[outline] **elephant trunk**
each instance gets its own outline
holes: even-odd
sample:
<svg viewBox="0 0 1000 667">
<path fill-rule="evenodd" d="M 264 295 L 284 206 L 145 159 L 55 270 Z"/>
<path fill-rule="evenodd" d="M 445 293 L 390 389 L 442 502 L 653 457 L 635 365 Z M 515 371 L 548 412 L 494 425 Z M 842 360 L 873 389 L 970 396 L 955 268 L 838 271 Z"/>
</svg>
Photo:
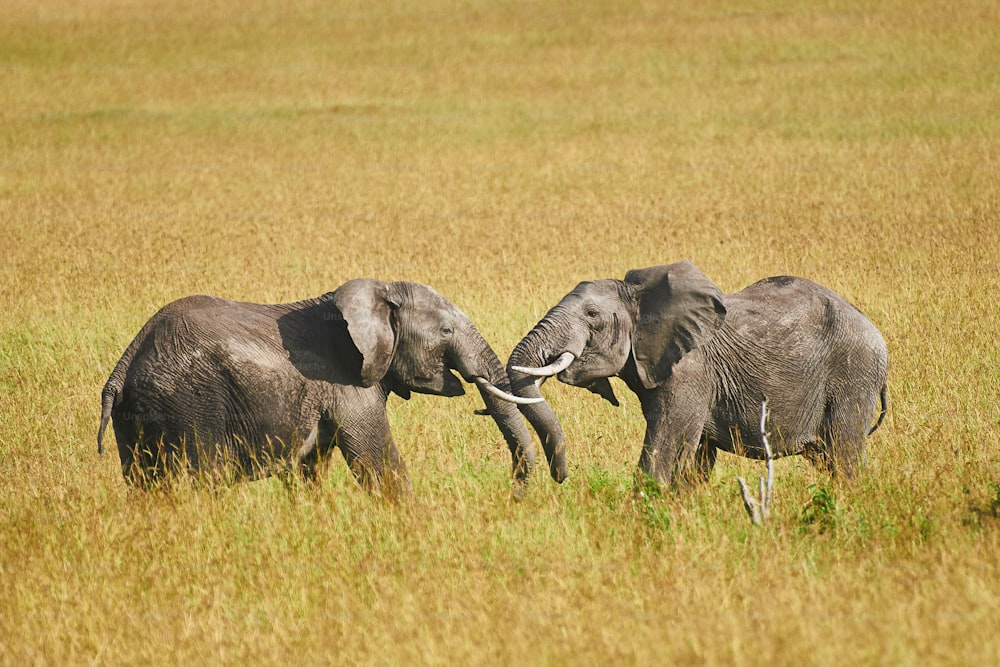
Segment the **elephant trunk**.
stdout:
<svg viewBox="0 0 1000 667">
<path fill-rule="evenodd" d="M 518 396 L 534 398 L 541 397 L 539 386 L 542 379 L 517 370 L 515 367 L 540 367 L 550 363 L 548 348 L 545 344 L 545 330 L 542 322 L 524 337 L 512 352 L 507 365 L 507 371 L 512 392 Z M 537 433 L 548 461 L 551 475 L 554 480 L 560 483 L 568 477 L 568 468 L 565 446 L 565 438 L 560 422 L 547 402 L 521 406 L 521 411 Z"/>
<path fill-rule="evenodd" d="M 504 437 L 512 456 L 512 494 L 516 501 L 521 499 L 535 465 L 535 450 L 532 438 L 516 405 L 498 396 L 489 384 L 503 392 L 511 393 L 508 377 L 497 355 L 470 322 L 465 331 L 455 336 L 450 357 L 455 369 L 468 381 L 475 382 L 490 415 L 494 420 Z"/>
</svg>

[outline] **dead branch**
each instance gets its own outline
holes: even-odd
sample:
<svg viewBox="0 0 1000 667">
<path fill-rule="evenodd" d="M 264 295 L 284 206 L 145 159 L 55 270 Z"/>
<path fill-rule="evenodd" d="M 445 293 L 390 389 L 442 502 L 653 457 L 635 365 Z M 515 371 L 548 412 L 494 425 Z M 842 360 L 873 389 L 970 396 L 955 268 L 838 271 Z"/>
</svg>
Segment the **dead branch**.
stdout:
<svg viewBox="0 0 1000 667">
<path fill-rule="evenodd" d="M 760 427 L 760 433 L 765 452 L 766 468 L 766 477 L 759 478 L 759 485 L 757 498 L 752 495 L 748 485 L 742 476 L 737 478 L 740 487 L 745 508 L 751 521 L 756 525 L 762 524 L 770 516 L 770 504 L 774 481 L 773 464 L 773 454 L 768 439 L 768 435 L 765 429 L 768 415 L 767 406 L 767 400 L 762 401 Z"/>
</svg>

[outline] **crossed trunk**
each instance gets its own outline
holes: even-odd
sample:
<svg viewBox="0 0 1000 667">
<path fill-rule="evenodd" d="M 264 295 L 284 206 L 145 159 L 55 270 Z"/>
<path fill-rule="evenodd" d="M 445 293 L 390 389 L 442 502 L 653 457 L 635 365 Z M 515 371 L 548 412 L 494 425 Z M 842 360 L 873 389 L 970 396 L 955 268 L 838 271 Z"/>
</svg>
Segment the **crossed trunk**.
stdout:
<svg viewBox="0 0 1000 667">
<path fill-rule="evenodd" d="M 545 404 L 540 394 L 533 396 L 519 396 L 512 393 L 508 376 L 496 355 L 482 336 L 470 325 L 471 330 L 467 335 L 457 336 L 450 352 L 449 361 L 465 380 L 476 384 L 489 413 L 505 438 L 512 455 L 513 479 L 512 493 L 517 500 L 521 499 L 535 465 L 535 452 L 533 440 L 525 425 L 518 408 L 527 409 Z"/>
<path fill-rule="evenodd" d="M 539 386 L 547 377 L 556 374 L 572 360 L 572 353 L 561 353 L 557 361 L 549 360 L 549 353 L 543 348 L 543 337 L 538 328 L 528 334 L 514 349 L 508 361 L 507 370 L 512 392 L 518 396 L 530 398 L 542 398 Z M 568 466 L 566 458 L 565 437 L 560 422 L 547 402 L 542 402 L 521 406 L 521 411 L 538 434 L 549 465 L 551 477 L 560 483 L 568 477 Z"/>
</svg>

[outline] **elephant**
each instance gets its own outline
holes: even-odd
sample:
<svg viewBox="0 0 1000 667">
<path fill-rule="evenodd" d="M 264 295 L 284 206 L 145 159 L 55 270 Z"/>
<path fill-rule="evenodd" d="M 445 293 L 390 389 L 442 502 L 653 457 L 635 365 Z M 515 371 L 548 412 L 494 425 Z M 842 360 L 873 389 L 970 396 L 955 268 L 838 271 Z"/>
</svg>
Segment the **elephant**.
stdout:
<svg viewBox="0 0 1000 667">
<path fill-rule="evenodd" d="M 202 295 L 186 297 L 166 305 L 145 324 L 122 355 L 103 389 L 97 451 L 103 453 L 103 438 L 109 419 L 113 421 L 123 475 L 129 486 L 147 487 L 159 482 L 167 472 L 225 473 L 236 479 L 252 479 L 297 471 L 307 480 L 316 479 L 317 465 L 332 448 L 338 447 L 358 481 L 372 493 L 394 498 L 412 493 L 407 470 L 391 434 L 385 407 L 390 391 L 408 400 L 412 391 L 451 397 L 465 394 L 461 379 L 475 383 L 512 453 L 515 495 L 534 467 L 534 443 L 516 404 L 525 400 L 511 395 L 503 364 L 466 315 L 428 285 L 357 278 L 320 297 L 284 304 L 255 304 Z"/>
<path fill-rule="evenodd" d="M 760 426 L 762 403 L 767 400 L 773 457 L 800 454 L 835 477 L 851 479 L 863 460 L 866 439 L 882 422 L 888 409 L 886 342 L 876 327 L 854 306 L 829 289 L 803 278 L 784 276 L 765 278 L 734 294 L 724 294 L 689 260 L 677 263 L 628 271 L 624 280 L 609 279 L 580 283 L 540 320 L 512 350 L 507 366 L 512 392 L 522 397 L 541 397 L 539 386 L 549 376 L 598 394 L 614 405 L 620 405 L 608 378 L 618 376 L 637 395 L 647 425 L 636 477 L 651 479 L 659 486 L 677 488 L 709 477 L 719 450 L 761 460 L 767 457 Z M 568 476 L 564 432 L 548 402 L 520 406 L 541 440 L 554 479 L 559 483 Z"/>
</svg>

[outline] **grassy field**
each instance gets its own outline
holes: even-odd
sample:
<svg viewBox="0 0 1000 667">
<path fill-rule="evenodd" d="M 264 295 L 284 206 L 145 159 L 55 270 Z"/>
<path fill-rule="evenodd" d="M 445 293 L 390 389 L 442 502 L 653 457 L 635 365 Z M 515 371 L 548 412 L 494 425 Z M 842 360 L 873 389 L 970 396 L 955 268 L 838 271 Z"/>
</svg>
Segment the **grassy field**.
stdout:
<svg viewBox="0 0 1000 667">
<path fill-rule="evenodd" d="M 0 664 L 576 664 L 983 665 L 1000 663 L 1000 231 L 1000 6 L 995 2 L 841 2 L 489 3 L 254 2 L 7 0 L 0 12 L 0 603 Z M 571 478 L 560 487 L 539 471 L 522 504 L 509 500 L 509 455 L 491 420 L 474 417 L 477 397 L 391 399 L 390 418 L 415 486 L 413 501 L 395 508 L 369 499 L 336 458 L 316 488 L 287 489 L 275 480 L 211 489 L 180 485 L 169 494 L 127 494 L 113 450 L 99 459 L 95 443 L 102 383 L 139 327 L 165 302 L 195 292 L 266 303 L 320 295 L 357 276 L 430 283 L 468 313 L 501 357 L 576 282 L 686 258 L 729 292 L 767 275 L 796 274 L 827 284 L 865 310 L 889 342 L 892 412 L 870 443 L 869 466 L 853 486 L 838 485 L 797 458 L 777 461 L 773 518 L 752 528 L 739 501 L 736 477 L 761 475 L 762 464 L 722 455 L 711 482 L 688 492 L 643 498 L 631 493 L 644 425 L 634 396 L 618 383 L 621 409 L 557 382 L 545 386 L 569 439 Z"/>
</svg>

